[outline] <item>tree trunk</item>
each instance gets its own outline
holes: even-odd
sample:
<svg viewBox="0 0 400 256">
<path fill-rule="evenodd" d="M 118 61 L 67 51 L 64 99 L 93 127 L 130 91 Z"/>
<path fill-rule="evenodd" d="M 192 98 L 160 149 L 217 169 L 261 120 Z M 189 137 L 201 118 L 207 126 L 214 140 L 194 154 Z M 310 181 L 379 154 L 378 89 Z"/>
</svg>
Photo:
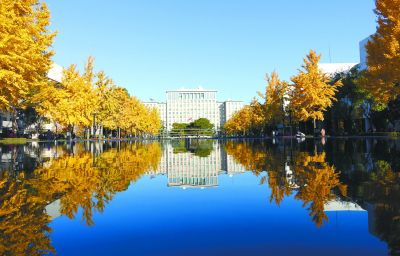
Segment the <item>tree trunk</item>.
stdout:
<svg viewBox="0 0 400 256">
<path fill-rule="evenodd" d="M 14 134 L 16 138 L 18 135 L 18 131 L 17 116 L 17 112 L 15 107 L 12 107 L 11 115 L 12 117 L 12 131 Z"/>
<path fill-rule="evenodd" d="M 70 138 L 70 140 L 71 142 L 74 137 L 74 125 L 71 125 Z"/>
</svg>

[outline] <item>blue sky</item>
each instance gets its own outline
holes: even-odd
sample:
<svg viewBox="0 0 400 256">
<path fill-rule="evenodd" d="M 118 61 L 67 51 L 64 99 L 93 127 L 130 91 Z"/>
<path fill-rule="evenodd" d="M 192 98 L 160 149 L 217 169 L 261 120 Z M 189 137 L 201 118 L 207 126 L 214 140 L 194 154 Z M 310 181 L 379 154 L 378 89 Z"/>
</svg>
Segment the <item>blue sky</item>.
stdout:
<svg viewBox="0 0 400 256">
<path fill-rule="evenodd" d="M 82 66 L 88 55 L 96 56 L 96 69 L 105 71 L 119 85 L 127 88 L 130 93 L 145 101 L 153 98 L 160 101 L 165 100 L 165 91 L 183 87 L 192 88 L 200 86 L 210 89 L 218 89 L 218 100 L 234 99 L 249 102 L 258 92 L 265 89 L 265 74 L 276 70 L 283 79 L 288 79 L 297 72 L 306 53 L 312 48 L 323 55 L 321 62 L 359 62 L 358 42 L 376 31 L 376 18 L 373 12 L 374 0 L 337 0 L 333 1 L 309 0 L 171 0 L 148 0 L 144 1 L 128 0 L 111 1 L 99 0 L 70 0 L 66 1 L 48 0 L 47 2 L 52 13 L 52 29 L 59 31 L 54 46 L 56 52 L 55 61 L 65 67 L 74 62 Z"/>
</svg>

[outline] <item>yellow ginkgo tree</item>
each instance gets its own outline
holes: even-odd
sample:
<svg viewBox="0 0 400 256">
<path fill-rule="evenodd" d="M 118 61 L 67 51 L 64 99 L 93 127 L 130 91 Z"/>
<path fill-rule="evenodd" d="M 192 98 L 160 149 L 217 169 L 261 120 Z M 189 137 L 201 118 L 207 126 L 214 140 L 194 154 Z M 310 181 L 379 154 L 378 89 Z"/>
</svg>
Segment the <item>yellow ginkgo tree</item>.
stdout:
<svg viewBox="0 0 400 256">
<path fill-rule="evenodd" d="M 51 58 L 54 53 L 51 48 L 55 34 L 48 29 L 50 18 L 50 14 L 46 4 L 38 0 L 1 0 L 0 7 L 0 110 L 8 111 L 15 114 L 18 109 L 26 107 L 30 100 L 31 96 L 35 94 L 41 88 L 47 86 L 48 81 L 46 76 L 51 64 Z"/>
<path fill-rule="evenodd" d="M 287 100 L 289 86 L 287 82 L 280 80 L 277 72 L 273 71 L 270 76 L 267 73 L 266 77 L 267 85 L 265 94 L 258 93 L 264 100 L 265 98 L 264 108 L 266 120 L 269 124 L 275 125 L 279 123 L 283 123 L 285 116 L 285 104 Z"/>
<path fill-rule="evenodd" d="M 314 128 L 316 128 L 316 120 L 324 120 L 324 113 L 333 103 L 336 99 L 335 96 L 338 87 L 342 85 L 341 81 L 338 81 L 333 84 L 330 83 L 330 78 L 320 70 L 318 66 L 321 56 L 316 53 L 315 51 L 311 50 L 304 60 L 304 64 L 302 66 L 302 70 L 299 70 L 299 74 L 291 78 L 293 84 L 292 84 L 289 92 L 290 96 L 290 107 L 292 110 L 295 117 L 301 121 L 313 120 Z"/>
<path fill-rule="evenodd" d="M 360 81 L 360 83 L 364 89 L 372 95 L 377 105 L 385 106 L 391 101 L 400 96 L 400 6 L 400 0 L 377 0 L 375 12 L 378 18 L 378 26 L 377 31 L 366 45 L 367 55 L 367 70 L 363 73 L 363 77 Z"/>
</svg>

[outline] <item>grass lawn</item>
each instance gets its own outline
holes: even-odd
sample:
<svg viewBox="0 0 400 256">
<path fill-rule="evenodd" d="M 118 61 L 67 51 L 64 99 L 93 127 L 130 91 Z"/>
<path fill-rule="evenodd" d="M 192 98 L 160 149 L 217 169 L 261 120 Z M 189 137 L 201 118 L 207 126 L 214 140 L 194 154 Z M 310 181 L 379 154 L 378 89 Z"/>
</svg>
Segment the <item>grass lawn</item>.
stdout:
<svg viewBox="0 0 400 256">
<path fill-rule="evenodd" d="M 27 140 L 26 138 L 2 138 L 4 139 L 0 139 L 0 144 L 24 144 L 28 141 Z"/>
</svg>

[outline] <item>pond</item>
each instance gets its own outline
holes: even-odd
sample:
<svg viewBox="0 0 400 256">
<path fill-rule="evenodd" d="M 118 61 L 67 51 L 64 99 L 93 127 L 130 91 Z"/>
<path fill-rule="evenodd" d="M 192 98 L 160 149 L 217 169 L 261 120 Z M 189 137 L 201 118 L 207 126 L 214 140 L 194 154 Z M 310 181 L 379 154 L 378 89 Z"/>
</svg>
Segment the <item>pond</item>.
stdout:
<svg viewBox="0 0 400 256">
<path fill-rule="evenodd" d="M 24 145 L 2 145 L 0 153 L 0 255 L 238 255 L 400 255 L 400 140 L 372 138 L 354 139 L 302 140 L 187 140 L 132 142 L 73 143 L 31 143 Z"/>
</svg>

